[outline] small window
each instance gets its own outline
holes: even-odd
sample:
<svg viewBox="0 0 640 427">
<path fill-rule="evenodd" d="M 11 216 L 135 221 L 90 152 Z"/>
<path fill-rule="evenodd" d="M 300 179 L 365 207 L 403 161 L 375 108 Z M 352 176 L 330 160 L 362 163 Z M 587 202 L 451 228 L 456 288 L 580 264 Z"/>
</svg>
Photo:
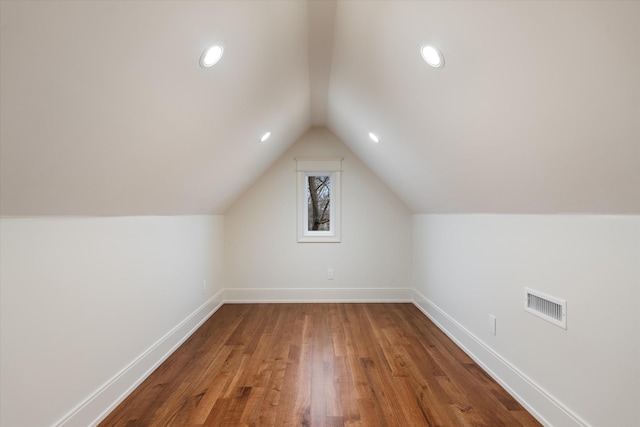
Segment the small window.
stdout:
<svg viewBox="0 0 640 427">
<path fill-rule="evenodd" d="M 305 217 L 308 219 L 307 224 L 307 231 L 328 232 L 332 231 L 331 212 L 333 208 L 331 204 L 331 175 L 325 175 L 305 174 L 306 177 L 307 213 Z"/>
<path fill-rule="evenodd" d="M 296 159 L 297 163 L 298 185 L 298 242 L 340 242 L 340 197 L 341 159 Z"/>
</svg>

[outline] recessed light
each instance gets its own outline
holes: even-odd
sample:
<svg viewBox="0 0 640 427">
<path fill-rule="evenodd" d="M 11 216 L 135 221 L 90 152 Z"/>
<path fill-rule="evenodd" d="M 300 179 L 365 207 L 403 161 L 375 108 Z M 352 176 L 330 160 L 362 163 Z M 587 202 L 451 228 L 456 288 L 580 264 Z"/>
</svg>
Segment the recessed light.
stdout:
<svg viewBox="0 0 640 427">
<path fill-rule="evenodd" d="M 200 63 L 201 67 L 206 68 L 212 67 L 214 65 L 220 60 L 223 54 L 223 47 L 220 45 L 215 45 L 210 47 L 204 51 L 200 58 Z"/>
<path fill-rule="evenodd" d="M 267 132 L 260 138 L 260 142 L 264 142 L 269 139 L 270 135 L 271 137 L 271 132 Z"/>
<path fill-rule="evenodd" d="M 379 143 L 379 138 L 374 134 L 370 132 L 369 134 L 369 138 L 375 143 Z"/>
<path fill-rule="evenodd" d="M 434 47 L 430 45 L 423 45 L 421 49 L 421 53 L 424 60 L 427 64 L 435 68 L 442 68 L 444 65 L 444 58 L 442 54 L 439 50 Z"/>
</svg>

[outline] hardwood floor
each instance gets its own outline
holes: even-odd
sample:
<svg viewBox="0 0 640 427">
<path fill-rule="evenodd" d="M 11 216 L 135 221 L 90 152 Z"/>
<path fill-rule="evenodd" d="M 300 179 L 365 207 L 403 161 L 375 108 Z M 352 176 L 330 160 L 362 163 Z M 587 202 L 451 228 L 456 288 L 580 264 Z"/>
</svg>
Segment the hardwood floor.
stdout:
<svg viewBox="0 0 640 427">
<path fill-rule="evenodd" d="M 362 426 L 537 426 L 541 425 L 416 308 L 409 304 L 240 304 L 223 306 L 140 386 L 99 425 L 104 426 Z"/>
</svg>

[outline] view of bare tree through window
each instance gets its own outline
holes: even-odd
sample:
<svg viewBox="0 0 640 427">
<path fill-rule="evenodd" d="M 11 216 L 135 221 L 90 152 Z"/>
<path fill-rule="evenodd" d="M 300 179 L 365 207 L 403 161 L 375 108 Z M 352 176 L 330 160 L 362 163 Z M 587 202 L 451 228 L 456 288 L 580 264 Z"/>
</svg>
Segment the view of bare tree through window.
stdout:
<svg viewBox="0 0 640 427">
<path fill-rule="evenodd" d="M 308 176 L 307 195 L 308 231 L 330 231 L 330 209 L 331 185 L 330 176 Z"/>
</svg>

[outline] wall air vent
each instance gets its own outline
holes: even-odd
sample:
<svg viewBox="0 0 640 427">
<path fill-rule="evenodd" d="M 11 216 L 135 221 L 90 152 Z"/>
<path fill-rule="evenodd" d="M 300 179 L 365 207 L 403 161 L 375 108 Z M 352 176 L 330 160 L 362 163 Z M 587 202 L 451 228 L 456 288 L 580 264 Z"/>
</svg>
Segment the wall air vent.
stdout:
<svg viewBox="0 0 640 427">
<path fill-rule="evenodd" d="M 567 330 L 566 323 L 566 301 L 555 297 L 550 296 L 541 292 L 533 290 L 529 288 L 525 288 L 524 307 L 526 311 L 535 315 Z"/>
</svg>

